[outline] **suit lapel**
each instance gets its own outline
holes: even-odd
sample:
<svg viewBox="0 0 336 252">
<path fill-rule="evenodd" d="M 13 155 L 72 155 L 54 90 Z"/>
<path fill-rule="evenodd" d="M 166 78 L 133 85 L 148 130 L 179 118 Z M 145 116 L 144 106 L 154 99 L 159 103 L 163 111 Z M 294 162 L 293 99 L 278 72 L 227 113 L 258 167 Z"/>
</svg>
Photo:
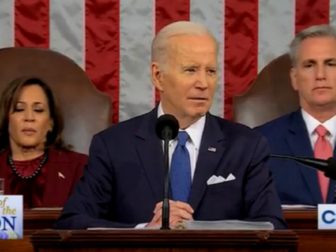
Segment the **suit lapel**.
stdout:
<svg viewBox="0 0 336 252">
<path fill-rule="evenodd" d="M 299 110 L 292 114 L 292 115 L 288 132 L 286 136 L 286 140 L 290 149 L 294 156 L 303 157 L 313 157 L 313 150 L 312 150 L 308 132 L 300 111 Z M 316 174 L 316 170 L 300 165 L 300 173 L 302 177 L 306 184 L 307 189 L 313 197 L 315 202 L 321 202 L 322 198 L 321 197 L 320 191 Z"/>
<path fill-rule="evenodd" d="M 330 179 L 329 189 L 327 199 L 327 203 L 336 203 L 336 181 L 332 179 Z M 335 148 L 334 150 L 334 154 L 333 158 L 335 158 L 336 157 L 335 152 Z"/>
<path fill-rule="evenodd" d="M 217 168 L 220 161 L 223 157 L 225 146 L 223 143 L 224 139 L 224 135 L 222 131 L 218 125 L 215 118 L 209 114 L 207 114 L 206 121 L 202 138 L 197 162 L 191 190 L 189 201 L 194 210 L 196 210 L 205 192 L 207 185 L 207 181 L 215 172 Z"/>
<path fill-rule="evenodd" d="M 157 116 L 157 109 L 154 109 L 149 113 L 145 115 L 141 123 L 140 123 L 138 131 L 135 134 L 136 140 L 136 148 L 138 155 L 143 167 L 145 176 L 148 181 L 151 188 L 156 201 L 162 201 L 163 195 L 164 168 L 163 165 L 163 153 L 162 144 L 156 135 L 155 131 L 155 127 Z"/>
</svg>

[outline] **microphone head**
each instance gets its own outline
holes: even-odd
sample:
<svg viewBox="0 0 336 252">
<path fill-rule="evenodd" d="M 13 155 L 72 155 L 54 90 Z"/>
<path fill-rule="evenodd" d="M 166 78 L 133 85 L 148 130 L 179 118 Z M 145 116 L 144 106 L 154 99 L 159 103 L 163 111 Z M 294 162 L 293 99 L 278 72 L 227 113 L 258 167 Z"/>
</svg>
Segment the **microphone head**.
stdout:
<svg viewBox="0 0 336 252">
<path fill-rule="evenodd" d="M 336 178 L 336 160 L 332 158 L 330 158 L 327 160 L 328 164 L 326 171 L 325 170 L 325 175 L 330 178 L 335 180 Z"/>
<path fill-rule="evenodd" d="M 325 176 L 335 180 L 336 178 L 336 160 L 332 158 L 332 157 L 327 160 L 307 157 L 298 157 L 286 155 L 283 155 L 271 154 L 270 157 L 277 158 L 285 159 L 294 160 L 300 163 L 319 170 L 323 172 L 324 172 Z"/>
<path fill-rule="evenodd" d="M 164 114 L 157 119 L 156 126 L 156 133 L 159 138 L 164 140 L 168 140 L 175 139 L 178 133 L 179 128 L 179 124 L 177 120 L 173 115 L 169 114 Z"/>
</svg>

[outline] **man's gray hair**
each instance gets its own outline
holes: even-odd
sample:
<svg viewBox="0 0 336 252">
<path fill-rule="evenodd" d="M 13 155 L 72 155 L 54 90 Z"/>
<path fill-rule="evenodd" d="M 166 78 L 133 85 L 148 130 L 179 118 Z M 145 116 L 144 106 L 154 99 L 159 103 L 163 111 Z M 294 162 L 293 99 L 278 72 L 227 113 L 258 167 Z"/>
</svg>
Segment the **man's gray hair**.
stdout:
<svg viewBox="0 0 336 252">
<path fill-rule="evenodd" d="M 151 58 L 152 62 L 164 63 L 167 55 L 167 51 L 169 42 L 169 38 L 174 36 L 185 35 L 209 35 L 215 42 L 218 51 L 218 45 L 217 41 L 214 36 L 207 27 L 201 24 L 189 21 L 178 21 L 168 25 L 161 29 L 155 37 L 152 43 L 151 52 Z"/>
<path fill-rule="evenodd" d="M 336 29 L 332 26 L 324 24 L 322 25 L 317 25 L 311 26 L 299 32 L 295 37 L 290 44 L 289 49 L 289 53 L 291 61 L 293 66 L 296 64 L 297 58 L 298 49 L 303 41 L 308 38 L 321 37 L 331 37 L 336 39 Z"/>
</svg>

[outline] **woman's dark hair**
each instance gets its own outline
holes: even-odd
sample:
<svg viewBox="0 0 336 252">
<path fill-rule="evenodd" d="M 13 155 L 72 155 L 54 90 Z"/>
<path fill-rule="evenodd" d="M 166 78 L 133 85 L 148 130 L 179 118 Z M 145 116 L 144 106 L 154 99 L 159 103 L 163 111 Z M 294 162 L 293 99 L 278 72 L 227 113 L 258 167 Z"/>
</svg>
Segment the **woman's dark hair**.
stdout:
<svg viewBox="0 0 336 252">
<path fill-rule="evenodd" d="M 0 105 L 0 151 L 9 147 L 9 134 L 8 130 L 9 126 L 9 115 L 13 109 L 19 98 L 22 88 L 26 86 L 33 85 L 37 85 L 41 87 L 47 97 L 50 114 L 50 118 L 51 118 L 53 122 L 53 126 L 52 131 L 47 133 L 46 142 L 46 148 L 53 146 L 57 148 L 64 149 L 69 148 L 64 143 L 62 136 L 64 125 L 62 116 L 57 105 L 51 89 L 44 81 L 39 78 L 33 77 L 20 77 L 10 82 L 4 90 L 1 96 Z"/>
</svg>

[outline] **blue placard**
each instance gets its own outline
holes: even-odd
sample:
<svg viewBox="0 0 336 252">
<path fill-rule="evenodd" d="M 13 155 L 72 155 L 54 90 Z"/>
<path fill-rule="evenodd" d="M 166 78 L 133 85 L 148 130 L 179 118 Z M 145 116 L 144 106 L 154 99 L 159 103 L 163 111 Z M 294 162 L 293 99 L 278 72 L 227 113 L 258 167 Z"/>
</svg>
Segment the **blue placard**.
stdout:
<svg viewBox="0 0 336 252">
<path fill-rule="evenodd" d="M 23 237 L 23 195 L 0 195 L 0 239 L 22 239 Z"/>
<path fill-rule="evenodd" d="M 319 204 L 318 207 L 318 229 L 336 229 L 336 204 Z"/>
</svg>

